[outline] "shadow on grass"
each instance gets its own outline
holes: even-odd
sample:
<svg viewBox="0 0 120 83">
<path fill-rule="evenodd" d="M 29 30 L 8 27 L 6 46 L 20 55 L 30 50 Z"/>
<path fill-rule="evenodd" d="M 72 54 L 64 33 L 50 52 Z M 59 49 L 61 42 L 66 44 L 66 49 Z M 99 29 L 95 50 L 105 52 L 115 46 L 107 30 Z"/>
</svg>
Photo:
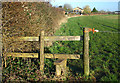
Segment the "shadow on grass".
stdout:
<svg viewBox="0 0 120 83">
<path fill-rule="evenodd" d="M 83 55 L 81 55 L 81 58 L 76 60 L 68 60 L 68 64 L 67 64 L 69 68 L 70 70 L 71 68 L 71 71 L 72 75 L 76 76 L 78 74 L 79 75 L 83 75 Z"/>
</svg>

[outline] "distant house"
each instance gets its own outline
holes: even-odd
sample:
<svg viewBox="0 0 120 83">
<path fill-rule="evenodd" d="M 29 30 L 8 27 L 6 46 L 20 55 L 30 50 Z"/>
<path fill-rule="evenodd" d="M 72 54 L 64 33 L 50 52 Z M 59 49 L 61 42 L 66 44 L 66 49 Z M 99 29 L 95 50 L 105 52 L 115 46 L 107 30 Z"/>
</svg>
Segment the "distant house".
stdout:
<svg viewBox="0 0 120 83">
<path fill-rule="evenodd" d="M 77 7 L 73 9 L 72 12 L 78 14 L 82 14 L 84 11 L 82 8 L 78 7 Z"/>
<path fill-rule="evenodd" d="M 120 11 L 115 11 L 115 14 L 120 14 Z"/>
</svg>

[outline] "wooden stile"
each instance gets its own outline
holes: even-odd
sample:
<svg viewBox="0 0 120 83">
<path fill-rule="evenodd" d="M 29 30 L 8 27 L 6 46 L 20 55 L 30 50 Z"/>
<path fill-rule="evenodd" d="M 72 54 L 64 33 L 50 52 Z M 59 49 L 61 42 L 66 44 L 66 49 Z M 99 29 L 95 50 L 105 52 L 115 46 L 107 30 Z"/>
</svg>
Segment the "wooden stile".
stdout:
<svg viewBox="0 0 120 83">
<path fill-rule="evenodd" d="M 54 61 L 54 65 L 56 65 L 56 74 L 57 76 L 61 75 L 61 71 L 63 71 L 63 74 L 66 75 L 67 70 L 66 72 L 67 59 L 80 59 L 80 55 L 76 54 L 54 54 L 44 53 L 44 41 L 78 41 L 83 40 L 83 38 L 84 36 L 84 43 L 83 42 L 84 46 L 84 73 L 85 75 L 89 75 L 89 30 L 88 28 L 84 28 L 84 32 L 82 33 L 85 35 L 82 37 L 83 36 L 44 36 L 44 31 L 41 31 L 40 36 L 38 37 L 21 37 L 13 38 L 12 36 L 14 42 L 15 41 L 39 41 L 39 43 L 40 53 L 7 53 L 7 56 L 18 57 L 33 58 L 39 58 L 40 60 L 40 68 L 41 74 L 44 74 L 44 59 L 47 58 L 54 58 L 52 59 L 58 58 L 58 59 L 55 63 Z M 6 60 L 5 63 L 6 65 Z"/>
<path fill-rule="evenodd" d="M 55 64 L 53 65 L 56 65 L 56 74 L 57 76 L 61 75 L 62 70 L 63 71 L 63 75 L 66 75 L 66 69 L 67 59 L 59 59 L 53 63 Z"/>
</svg>

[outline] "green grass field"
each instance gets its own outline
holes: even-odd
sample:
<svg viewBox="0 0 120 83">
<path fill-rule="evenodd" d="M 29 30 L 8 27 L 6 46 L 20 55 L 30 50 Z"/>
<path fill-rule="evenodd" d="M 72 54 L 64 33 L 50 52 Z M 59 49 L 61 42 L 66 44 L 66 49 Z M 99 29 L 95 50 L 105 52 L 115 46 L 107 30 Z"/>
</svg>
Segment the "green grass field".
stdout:
<svg viewBox="0 0 120 83">
<path fill-rule="evenodd" d="M 82 36 L 83 34 L 83 28 L 86 27 L 90 28 L 94 28 L 100 31 L 111 31 L 109 32 L 102 32 L 94 33 L 90 32 L 90 51 L 89 49 L 90 57 L 90 75 L 96 78 L 97 81 L 118 81 L 116 80 L 120 79 L 120 72 L 119 68 L 120 68 L 119 58 L 120 60 L 119 53 L 120 55 L 119 48 L 120 43 L 118 41 L 118 33 L 111 33 L 114 32 L 118 32 L 118 16 L 116 15 L 100 15 L 98 16 L 86 16 L 76 17 L 68 19 L 68 23 L 62 25 L 60 29 L 56 31 L 55 35 L 66 36 Z M 56 53 L 75 54 L 79 54 L 81 55 L 81 59 L 77 60 L 68 60 L 68 64 L 67 65 L 69 68 L 70 74 L 67 75 L 73 77 L 80 79 L 79 78 L 79 77 L 83 76 L 83 62 L 82 58 L 83 54 L 83 41 L 64 41 L 60 42 L 55 42 L 52 47 L 49 48 L 52 53 Z M 47 64 L 47 67 L 50 66 L 51 62 L 50 64 Z M 49 62 L 49 60 L 46 60 L 46 62 Z M 52 69 L 52 67 L 48 67 L 51 69 Z"/>
</svg>

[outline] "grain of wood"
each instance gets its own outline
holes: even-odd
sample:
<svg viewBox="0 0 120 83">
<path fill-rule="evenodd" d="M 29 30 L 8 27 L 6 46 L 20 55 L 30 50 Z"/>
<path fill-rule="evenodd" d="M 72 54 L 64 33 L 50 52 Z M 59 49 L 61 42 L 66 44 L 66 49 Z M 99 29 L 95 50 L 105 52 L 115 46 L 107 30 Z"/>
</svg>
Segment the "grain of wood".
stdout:
<svg viewBox="0 0 120 83">
<path fill-rule="evenodd" d="M 50 54 L 46 53 L 44 54 L 45 58 L 54 58 L 52 59 L 56 58 L 60 58 L 63 59 L 61 58 L 66 59 L 80 59 L 80 55 L 76 54 Z M 31 58 L 38 58 L 38 53 L 8 53 L 6 54 L 7 56 L 18 57 Z"/>
<path fill-rule="evenodd" d="M 53 65 L 56 65 L 56 74 L 57 76 L 61 75 L 62 70 L 63 71 L 63 75 L 66 75 L 66 69 L 67 59 L 59 59 L 53 63 L 55 64 Z"/>
<path fill-rule="evenodd" d="M 44 31 L 41 31 L 40 38 L 40 69 L 41 73 L 44 73 L 44 57 L 45 59 L 44 54 Z"/>
<path fill-rule="evenodd" d="M 45 53 L 44 56 L 45 54 L 45 58 L 51 58 L 56 59 L 54 58 L 65 59 L 80 59 L 80 55 L 76 54 L 53 54 Z"/>
<path fill-rule="evenodd" d="M 53 63 L 55 64 L 53 65 L 60 65 L 65 63 L 65 59 L 59 59 Z"/>
<path fill-rule="evenodd" d="M 14 40 L 12 41 L 39 41 L 39 37 L 10 37 Z"/>
<path fill-rule="evenodd" d="M 82 36 L 45 36 L 44 39 L 44 41 L 79 41 L 83 39 Z M 39 37 L 12 37 L 10 38 L 14 40 L 12 41 L 39 41 Z"/>
<path fill-rule="evenodd" d="M 60 65 L 56 65 L 56 76 L 60 76 L 61 74 L 61 66 Z"/>
<path fill-rule="evenodd" d="M 80 36 L 46 36 L 45 39 L 45 41 L 78 41 L 82 40 L 82 37 Z"/>
<path fill-rule="evenodd" d="M 89 74 L 89 28 L 84 28 L 84 43 L 83 41 L 84 49 L 84 74 L 88 76 Z"/>
<path fill-rule="evenodd" d="M 7 56 L 18 57 L 31 58 L 38 58 L 38 53 L 7 53 Z"/>
</svg>

